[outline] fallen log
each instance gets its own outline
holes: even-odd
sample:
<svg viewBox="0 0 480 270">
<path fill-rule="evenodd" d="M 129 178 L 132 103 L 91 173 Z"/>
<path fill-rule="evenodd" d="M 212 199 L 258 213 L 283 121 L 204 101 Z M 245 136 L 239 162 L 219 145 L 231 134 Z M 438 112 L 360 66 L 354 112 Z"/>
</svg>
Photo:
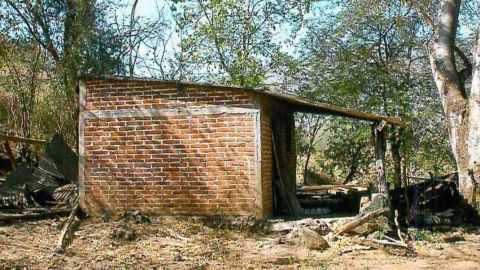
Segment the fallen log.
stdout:
<svg viewBox="0 0 480 270">
<path fill-rule="evenodd" d="M 50 210 L 43 212 L 26 213 L 16 214 L 10 214 L 0 213 L 0 222 L 6 222 L 19 221 L 37 219 L 42 219 L 55 217 L 66 216 L 71 212 L 71 209 L 53 209 L 55 210 Z"/>
<path fill-rule="evenodd" d="M 351 231 L 365 223 L 378 217 L 381 216 L 388 214 L 391 210 L 388 208 L 382 208 L 367 213 L 349 222 L 338 229 L 336 231 L 337 234 L 342 234 Z"/>
<path fill-rule="evenodd" d="M 67 244 L 67 240 L 69 236 L 73 234 L 73 230 L 77 227 L 74 225 L 78 222 L 77 215 L 79 209 L 79 205 L 77 203 L 73 209 L 65 223 L 57 243 L 57 246 L 55 252 L 58 253 L 63 253 L 64 250 Z"/>
</svg>

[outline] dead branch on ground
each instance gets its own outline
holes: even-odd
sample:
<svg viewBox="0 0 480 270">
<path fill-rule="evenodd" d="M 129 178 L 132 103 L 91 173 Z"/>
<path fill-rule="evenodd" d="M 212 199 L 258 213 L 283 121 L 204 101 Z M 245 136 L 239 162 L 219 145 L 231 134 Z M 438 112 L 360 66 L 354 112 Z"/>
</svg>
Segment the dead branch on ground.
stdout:
<svg viewBox="0 0 480 270">
<path fill-rule="evenodd" d="M 11 222 L 27 220 L 38 219 L 50 218 L 54 217 L 65 216 L 70 213 L 71 209 L 55 209 L 46 211 L 42 212 L 26 213 L 17 214 L 19 213 L 10 214 L 4 213 L 0 213 L 0 222 Z"/>
<path fill-rule="evenodd" d="M 367 213 L 367 214 L 361 216 L 348 223 L 336 230 L 336 234 L 341 234 L 352 231 L 353 230 L 363 224 L 369 221 L 377 218 L 377 217 L 385 215 L 390 212 L 390 208 L 382 208 Z"/>
<path fill-rule="evenodd" d="M 77 217 L 77 214 L 79 209 L 79 205 L 77 203 L 73 209 L 65 223 L 57 243 L 57 246 L 55 252 L 58 253 L 63 253 L 64 250 L 68 243 L 69 236 L 73 235 L 73 232 L 79 220 Z"/>
</svg>

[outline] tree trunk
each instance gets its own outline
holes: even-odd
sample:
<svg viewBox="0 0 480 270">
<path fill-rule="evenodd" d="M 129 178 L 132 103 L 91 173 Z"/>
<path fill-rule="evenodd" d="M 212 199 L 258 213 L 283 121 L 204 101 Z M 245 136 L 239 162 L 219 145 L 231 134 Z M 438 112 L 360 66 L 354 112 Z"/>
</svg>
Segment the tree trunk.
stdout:
<svg viewBox="0 0 480 270">
<path fill-rule="evenodd" d="M 402 184 L 402 169 L 401 165 L 402 163 L 400 151 L 401 143 L 401 132 L 399 128 L 392 127 L 391 144 L 391 152 L 393 161 L 394 173 L 394 183 L 393 183 L 395 188 L 400 188 Z"/>
<path fill-rule="evenodd" d="M 78 106 L 78 97 L 76 94 L 77 85 L 79 73 L 82 72 L 82 61 L 81 57 L 83 57 L 82 51 L 85 44 L 84 42 L 89 39 L 93 29 L 95 18 L 94 16 L 95 0 L 65 0 L 65 8 L 66 6 L 65 14 L 63 44 L 63 53 L 60 64 L 63 70 L 63 84 L 66 97 L 70 105 L 70 109 L 66 110 L 68 114 L 69 122 L 66 128 L 68 133 L 60 130 L 69 142 L 75 143 L 75 148 L 78 152 L 78 115 L 79 111 Z"/>
<path fill-rule="evenodd" d="M 459 189 L 465 200 L 473 207 L 477 207 L 477 184 L 476 180 L 480 175 L 480 77 L 479 71 L 480 53 L 480 43 L 478 39 L 474 57 L 474 66 L 467 57 L 455 44 L 461 0 L 442 0 L 438 19 L 436 23 L 432 20 L 424 10 L 419 9 L 426 21 L 434 30 L 434 36 L 426 43 L 434 80 L 442 102 L 450 143 L 457 165 L 459 181 Z M 457 71 L 454 52 L 458 53 L 465 66 L 463 70 Z M 473 74 L 472 88 L 468 97 L 464 82 Z"/>
<path fill-rule="evenodd" d="M 389 203 L 388 194 L 388 188 L 386 179 L 385 168 L 385 153 L 386 149 L 385 132 L 385 124 L 387 124 L 383 121 L 379 123 L 372 125 L 372 134 L 374 139 L 375 145 L 375 164 L 377 176 L 377 181 L 376 186 L 378 190 L 378 193 L 382 194 L 384 198 L 382 207 L 388 207 Z"/>
<path fill-rule="evenodd" d="M 353 151 L 350 166 L 350 170 L 348 174 L 343 183 L 344 184 L 346 184 L 352 181 L 353 181 L 354 177 L 358 170 L 358 158 L 361 153 L 364 146 L 365 145 L 358 145 Z"/>
<path fill-rule="evenodd" d="M 308 173 L 309 163 L 312 155 L 315 148 L 315 141 L 320 130 L 323 124 L 321 122 L 321 116 L 315 116 L 315 119 L 311 127 L 310 128 L 308 135 L 308 146 L 306 154 L 306 158 L 304 166 L 303 175 L 303 179 L 304 185 L 307 185 L 308 179 Z"/>
<path fill-rule="evenodd" d="M 476 181 L 480 175 L 480 95 L 479 62 L 480 45 L 478 40 L 474 57 L 473 74 L 472 87 L 468 98 L 464 83 L 470 72 L 457 72 L 454 51 L 460 51 L 455 45 L 456 34 L 460 9 L 460 0 L 442 0 L 439 18 L 436 25 L 424 14 L 428 22 L 434 29 L 434 36 L 426 43 L 434 80 L 442 102 L 452 151 L 456 160 L 459 179 L 459 191 L 470 205 L 476 207 Z M 461 51 L 460 56 L 465 63 L 466 70 L 471 69 L 468 58 L 462 56 Z"/>
<path fill-rule="evenodd" d="M 480 37 L 477 38 L 477 43 L 474 55 L 473 76 L 469 100 L 468 131 L 469 131 L 467 140 L 468 150 L 468 156 L 469 178 L 465 179 L 463 185 L 460 185 L 462 194 L 471 194 L 470 202 L 479 209 L 477 204 L 478 202 L 478 192 L 477 188 L 480 177 Z"/>
<path fill-rule="evenodd" d="M 312 152 L 311 151 L 311 146 L 309 146 L 309 147 L 306 154 L 306 158 L 304 166 L 303 179 L 303 184 L 306 185 L 307 185 L 308 179 L 308 168 Z"/>
<path fill-rule="evenodd" d="M 134 32 L 135 24 L 136 9 L 138 4 L 138 0 L 135 0 L 132 6 L 130 14 L 129 33 L 129 40 L 128 38 L 129 46 L 129 64 L 128 62 L 129 68 L 129 73 L 130 77 L 133 77 L 135 73 L 134 73 L 136 58 L 135 60 L 134 54 L 135 50 L 134 45 L 134 40 L 135 36 Z"/>
<path fill-rule="evenodd" d="M 355 175 L 357 171 L 357 169 L 356 165 L 351 164 L 353 165 L 350 168 L 350 170 L 348 174 L 343 183 L 343 184 L 347 184 L 353 180 Z"/>
<path fill-rule="evenodd" d="M 446 124 L 449 136 L 452 151 L 455 157 L 459 178 L 459 189 L 464 198 L 471 203 L 473 184 L 468 174 L 468 162 L 469 164 L 468 152 L 469 148 L 467 142 L 469 116 L 467 99 L 463 95 L 459 80 L 454 71 L 444 70 L 446 56 L 441 54 L 445 52 L 436 44 L 430 41 L 427 45 L 429 50 L 429 55 L 435 82 L 441 98 L 446 120 Z M 455 70 L 453 66 L 451 70 Z M 453 49 L 451 53 L 453 55 Z"/>
</svg>

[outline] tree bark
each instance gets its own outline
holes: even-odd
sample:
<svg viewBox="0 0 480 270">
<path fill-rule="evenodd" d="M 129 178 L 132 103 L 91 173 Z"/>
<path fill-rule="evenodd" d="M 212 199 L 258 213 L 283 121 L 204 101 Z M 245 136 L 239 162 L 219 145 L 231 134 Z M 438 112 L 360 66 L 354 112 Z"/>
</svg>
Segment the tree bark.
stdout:
<svg viewBox="0 0 480 270">
<path fill-rule="evenodd" d="M 134 43 L 134 31 L 135 25 L 136 9 L 138 4 L 138 0 L 135 0 L 132 6 L 130 14 L 129 33 L 129 40 L 128 38 L 129 46 L 129 64 L 128 62 L 129 68 L 129 73 L 130 77 L 133 77 L 135 73 L 134 72 L 137 57 L 134 57 L 134 50 L 135 52 Z"/>
<path fill-rule="evenodd" d="M 385 168 L 385 153 L 386 149 L 385 132 L 385 124 L 387 124 L 383 121 L 379 123 L 372 125 L 372 134 L 374 139 L 375 145 L 375 164 L 377 176 L 377 181 L 376 186 L 378 190 L 378 193 L 382 194 L 384 198 L 384 203 L 381 207 L 388 207 L 389 203 L 388 196 L 388 188 L 386 179 Z"/>
<path fill-rule="evenodd" d="M 308 150 L 307 150 L 303 173 L 303 184 L 306 185 L 308 184 L 308 169 L 311 156 L 311 147 L 309 146 Z"/>
<path fill-rule="evenodd" d="M 394 173 L 394 183 L 393 183 L 395 188 L 400 188 L 402 185 L 402 166 L 401 168 L 402 161 L 400 152 L 401 142 L 401 130 L 395 127 L 392 127 L 391 142 L 391 152 L 393 161 Z"/>
<path fill-rule="evenodd" d="M 478 179 L 480 179 L 480 35 L 477 39 L 477 43 L 474 55 L 473 75 L 469 101 L 468 138 L 467 136 L 468 155 L 469 178 L 465 179 L 461 190 L 462 194 L 471 194 L 471 203 L 475 205 L 478 201 L 478 189 L 477 191 L 478 183 Z M 478 210 L 478 205 L 475 206 Z"/>
<path fill-rule="evenodd" d="M 459 191 L 470 205 L 476 207 L 476 180 L 480 174 L 480 101 L 479 56 L 480 45 L 478 40 L 474 57 L 473 76 L 472 87 L 468 98 L 465 89 L 465 72 L 457 72 L 454 51 L 459 51 L 455 44 L 461 0 L 445 0 L 441 2 L 439 21 L 434 27 L 434 36 L 426 44 L 429 56 L 433 77 L 441 99 L 446 119 L 446 124 L 448 131 L 452 151 L 456 160 L 459 179 Z M 469 61 L 463 57 L 463 61 Z M 467 69 L 470 64 L 466 63 Z"/>
<path fill-rule="evenodd" d="M 357 171 L 357 166 L 354 164 L 353 163 L 350 167 L 350 170 L 348 174 L 343 183 L 344 184 L 346 184 L 352 181 L 353 180 L 355 175 Z"/>
<path fill-rule="evenodd" d="M 306 158 L 303 171 L 303 181 L 304 185 L 307 185 L 308 179 L 308 170 L 311 157 L 313 153 L 317 136 L 323 124 L 321 121 L 322 120 L 321 116 L 314 116 L 316 117 L 313 124 L 310 128 L 308 135 L 309 143 L 306 154 Z"/>
<path fill-rule="evenodd" d="M 351 170 L 349 172 L 343 183 L 344 184 L 346 184 L 352 181 L 353 181 L 354 177 L 358 170 L 358 160 L 359 156 L 361 153 L 364 146 L 363 144 L 356 146 L 353 151 L 349 169 Z"/>
</svg>

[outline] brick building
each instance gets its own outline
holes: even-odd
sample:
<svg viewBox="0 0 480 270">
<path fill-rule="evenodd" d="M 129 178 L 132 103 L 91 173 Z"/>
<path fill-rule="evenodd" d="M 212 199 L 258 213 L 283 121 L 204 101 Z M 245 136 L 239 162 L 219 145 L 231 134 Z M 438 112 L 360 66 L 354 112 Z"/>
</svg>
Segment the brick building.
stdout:
<svg viewBox="0 0 480 270">
<path fill-rule="evenodd" d="M 399 119 L 352 111 L 327 104 L 307 102 L 298 98 L 255 89 L 120 77 L 86 78 L 79 82 L 80 102 L 79 143 L 81 204 L 91 213 L 107 212 L 116 213 L 129 209 L 138 209 L 146 213 L 174 215 L 251 215 L 259 217 L 271 216 L 276 210 L 274 205 L 280 206 L 281 196 L 277 196 L 275 181 L 281 178 L 284 190 L 295 190 L 296 164 L 294 112 L 326 113 L 372 121 L 384 121 L 394 124 L 402 123 Z"/>
</svg>

